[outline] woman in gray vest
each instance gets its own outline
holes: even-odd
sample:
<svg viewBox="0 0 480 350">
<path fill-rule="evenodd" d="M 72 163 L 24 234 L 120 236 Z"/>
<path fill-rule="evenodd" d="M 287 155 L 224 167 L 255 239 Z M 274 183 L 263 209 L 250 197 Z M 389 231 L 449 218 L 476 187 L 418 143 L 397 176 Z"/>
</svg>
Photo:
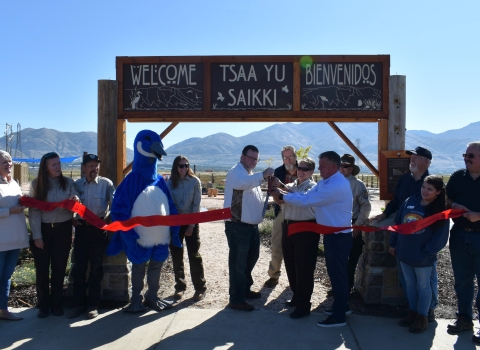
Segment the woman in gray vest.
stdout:
<svg viewBox="0 0 480 350">
<path fill-rule="evenodd" d="M 174 159 L 171 172 L 171 176 L 167 184 L 173 198 L 176 207 L 179 214 L 185 214 L 196 213 L 200 211 L 201 193 L 201 183 L 198 177 L 196 177 L 190 167 L 188 159 L 184 156 L 180 155 Z M 183 244 L 184 239 L 187 246 L 192 281 L 195 289 L 194 300 L 198 301 L 203 299 L 206 291 L 206 282 L 204 276 L 204 272 L 202 258 L 199 252 L 200 245 L 199 224 L 192 224 L 190 225 L 181 225 L 179 235 Z M 186 283 L 184 270 L 183 253 L 183 249 L 170 244 L 175 280 L 175 292 L 174 297 L 177 301 L 182 298 L 186 289 Z"/>
</svg>

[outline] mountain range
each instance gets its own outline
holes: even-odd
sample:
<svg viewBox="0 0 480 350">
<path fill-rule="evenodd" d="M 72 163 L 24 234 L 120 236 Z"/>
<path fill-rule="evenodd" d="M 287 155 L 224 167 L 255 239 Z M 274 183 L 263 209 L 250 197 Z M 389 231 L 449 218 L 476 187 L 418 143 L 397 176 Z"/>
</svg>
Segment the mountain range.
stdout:
<svg viewBox="0 0 480 350">
<path fill-rule="evenodd" d="M 218 133 L 203 138 L 193 137 L 173 145 L 166 149 L 167 156 L 163 158 L 162 167 L 169 167 L 177 155 L 182 154 L 188 157 L 191 164 L 195 164 L 200 169 L 227 170 L 238 161 L 244 145 L 253 144 L 259 148 L 261 160 L 257 167 L 265 168 L 269 162 L 272 167 L 281 165 L 280 150 L 285 145 L 292 145 L 297 148 L 313 146 L 308 154 L 316 160 L 320 153 L 329 150 L 333 150 L 340 154 L 347 153 L 354 154 L 327 123 L 291 123 L 275 124 L 262 130 L 253 132 L 241 137 L 235 137 L 228 134 L 229 123 L 225 123 L 225 133 Z M 450 130 L 437 134 L 422 130 L 406 130 L 406 149 L 413 149 L 419 145 L 431 150 L 433 156 L 431 172 L 447 174 L 465 166 L 461 154 L 466 150 L 466 143 L 480 139 L 480 122 L 476 122 L 459 129 Z M 27 128 L 22 130 L 21 139 L 22 155 L 15 155 L 16 133 L 12 142 L 12 156 L 20 158 L 37 158 L 48 152 L 55 150 L 65 157 L 83 154 L 84 151 L 96 153 L 97 147 L 97 134 L 93 132 L 61 132 L 51 129 L 35 129 Z M 362 152 L 373 165 L 377 165 L 378 128 L 376 123 L 337 123 L 337 125 Z M 127 148 L 127 161 L 133 160 L 133 151 Z M 357 160 L 362 172 L 369 172 L 367 167 Z M 5 136 L 0 141 L 0 149 L 5 149 Z"/>
<path fill-rule="evenodd" d="M 21 150 L 16 148 L 17 142 L 17 133 L 15 133 L 12 142 L 12 150 L 11 155 L 15 158 L 41 158 L 43 154 L 53 151 L 58 152 L 61 157 L 81 156 L 84 152 L 93 153 L 97 153 L 97 132 L 61 132 L 53 129 L 43 128 L 40 129 L 26 128 L 21 131 Z M 5 150 L 6 142 L 5 137 L 0 138 L 0 149 Z M 127 160 L 133 160 L 133 151 L 127 148 Z M 81 162 L 80 159 L 75 162 Z"/>
</svg>

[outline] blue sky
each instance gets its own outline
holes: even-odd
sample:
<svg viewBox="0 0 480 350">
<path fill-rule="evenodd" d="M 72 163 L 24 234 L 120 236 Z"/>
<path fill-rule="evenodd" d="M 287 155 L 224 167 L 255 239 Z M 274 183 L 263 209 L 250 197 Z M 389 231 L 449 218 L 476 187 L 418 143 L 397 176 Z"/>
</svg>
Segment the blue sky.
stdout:
<svg viewBox="0 0 480 350">
<path fill-rule="evenodd" d="M 209 1 L 119 1 L 18 1 L 0 2 L 0 29 L 2 33 L 0 63 L 0 129 L 7 123 L 34 128 L 46 127 L 63 131 L 97 131 L 97 80 L 102 79 L 115 79 L 115 56 L 235 55 L 302 55 L 357 54 L 362 55 L 391 54 L 390 74 L 407 75 L 407 129 L 423 129 L 436 133 L 465 126 L 479 120 L 480 42 L 479 1 L 352 1 L 348 0 L 326 1 L 253 1 L 249 0 Z M 221 131 L 238 136 L 264 128 L 271 123 L 185 123 L 176 127 L 164 140 L 166 147 L 190 137 L 202 137 Z M 169 123 L 127 123 L 127 144 L 130 148 L 137 131 L 147 128 L 161 132 Z"/>
</svg>

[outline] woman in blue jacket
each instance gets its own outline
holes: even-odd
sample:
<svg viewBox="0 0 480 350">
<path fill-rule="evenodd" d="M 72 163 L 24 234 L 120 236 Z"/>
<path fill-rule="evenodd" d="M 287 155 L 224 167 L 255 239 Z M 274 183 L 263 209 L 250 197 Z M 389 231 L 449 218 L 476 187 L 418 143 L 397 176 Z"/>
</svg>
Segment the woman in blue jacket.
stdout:
<svg viewBox="0 0 480 350">
<path fill-rule="evenodd" d="M 448 220 L 440 220 L 427 227 L 412 234 L 405 235 L 400 233 L 397 238 L 394 247 L 406 281 L 406 289 L 410 310 L 406 317 L 399 321 L 400 326 L 408 327 L 411 333 L 421 333 L 428 328 L 427 316 L 432 296 L 432 291 L 430 283 L 430 275 L 439 251 L 446 245 L 448 238 Z M 445 185 L 441 177 L 432 175 L 425 178 L 421 189 L 421 193 L 408 198 L 397 213 L 395 220 L 396 225 L 420 220 L 445 210 L 446 206 Z M 395 242 L 395 236 L 391 241 Z"/>
</svg>

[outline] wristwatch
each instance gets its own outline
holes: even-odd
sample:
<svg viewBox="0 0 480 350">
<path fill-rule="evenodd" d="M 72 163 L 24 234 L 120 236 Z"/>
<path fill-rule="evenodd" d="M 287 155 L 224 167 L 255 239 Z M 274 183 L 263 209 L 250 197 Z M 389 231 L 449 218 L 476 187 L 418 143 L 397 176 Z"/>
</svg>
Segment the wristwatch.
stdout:
<svg viewBox="0 0 480 350">
<path fill-rule="evenodd" d="M 282 192 L 279 196 L 279 200 L 283 200 L 284 196 L 284 195 Z"/>
</svg>

